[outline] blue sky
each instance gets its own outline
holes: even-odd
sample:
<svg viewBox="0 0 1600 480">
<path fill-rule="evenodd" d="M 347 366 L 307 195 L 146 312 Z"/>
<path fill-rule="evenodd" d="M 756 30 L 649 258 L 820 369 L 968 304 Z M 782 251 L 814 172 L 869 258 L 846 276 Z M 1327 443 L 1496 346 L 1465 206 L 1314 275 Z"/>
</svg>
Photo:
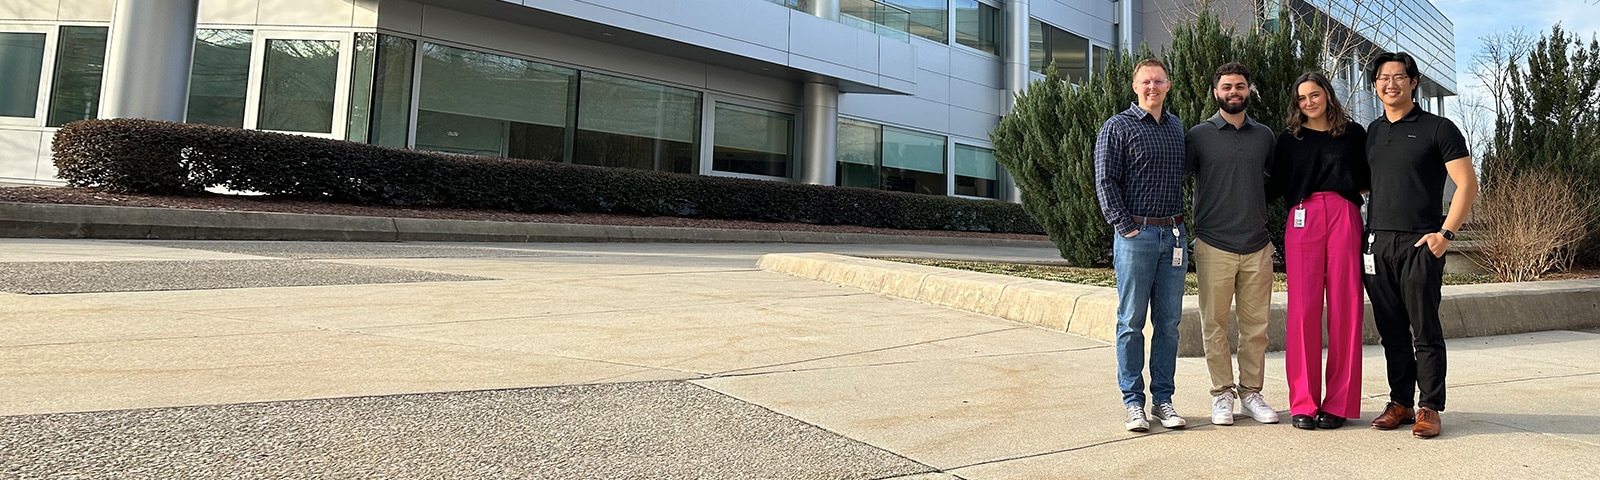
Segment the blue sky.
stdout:
<svg viewBox="0 0 1600 480">
<path fill-rule="evenodd" d="M 1577 33 L 1587 42 L 1593 36 L 1600 33 L 1600 6 L 1592 0 L 1431 0 L 1454 24 L 1457 68 L 1459 89 L 1465 90 L 1475 83 L 1468 72 L 1472 58 L 1480 49 L 1479 37 L 1498 32 L 1509 31 L 1517 27 L 1536 38 L 1559 21 L 1565 30 Z"/>
</svg>

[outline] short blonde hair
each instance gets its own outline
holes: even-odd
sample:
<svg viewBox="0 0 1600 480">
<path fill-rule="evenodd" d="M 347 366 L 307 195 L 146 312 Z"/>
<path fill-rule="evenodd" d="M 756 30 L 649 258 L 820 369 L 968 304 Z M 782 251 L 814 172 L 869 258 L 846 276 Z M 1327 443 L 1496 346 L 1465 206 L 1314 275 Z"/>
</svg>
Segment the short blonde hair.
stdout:
<svg viewBox="0 0 1600 480">
<path fill-rule="evenodd" d="M 1137 63 L 1133 71 L 1135 76 L 1139 70 L 1146 67 L 1157 67 L 1162 69 L 1164 76 L 1170 77 L 1170 73 L 1164 63 L 1157 59 L 1153 58 L 1147 58 Z"/>
</svg>

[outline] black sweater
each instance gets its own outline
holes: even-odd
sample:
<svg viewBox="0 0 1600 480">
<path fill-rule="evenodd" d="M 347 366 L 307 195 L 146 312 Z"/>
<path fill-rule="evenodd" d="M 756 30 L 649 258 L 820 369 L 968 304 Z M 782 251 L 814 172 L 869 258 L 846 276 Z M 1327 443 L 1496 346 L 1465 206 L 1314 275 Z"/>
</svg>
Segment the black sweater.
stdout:
<svg viewBox="0 0 1600 480">
<path fill-rule="evenodd" d="M 1324 132 L 1301 127 L 1298 138 L 1288 130 L 1282 131 L 1277 140 L 1272 171 L 1267 190 L 1268 200 L 1283 195 L 1291 208 L 1314 193 L 1324 191 L 1335 192 L 1359 207 L 1363 202 L 1359 191 L 1370 189 L 1370 169 L 1366 155 L 1366 132 L 1360 125 L 1352 122 L 1347 125 L 1343 134 L 1335 138 Z"/>
</svg>

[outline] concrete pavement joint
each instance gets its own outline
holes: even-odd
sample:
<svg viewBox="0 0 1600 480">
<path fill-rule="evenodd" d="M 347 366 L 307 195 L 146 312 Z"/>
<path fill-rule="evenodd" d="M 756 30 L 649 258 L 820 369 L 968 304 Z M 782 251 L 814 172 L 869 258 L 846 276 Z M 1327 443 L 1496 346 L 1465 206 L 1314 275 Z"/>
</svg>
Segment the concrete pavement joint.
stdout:
<svg viewBox="0 0 1600 480">
<path fill-rule="evenodd" d="M 1162 428 L 1158 431 L 1139 433 L 1134 436 L 1086 444 L 1081 446 L 1064 449 L 1017 456 L 995 459 L 958 466 L 945 469 L 951 471 L 980 466 L 1015 461 L 1083 450 L 1125 442 L 1135 441 L 1176 432 L 1180 430 Z M 1152 429 L 1158 428 L 1152 425 Z M 1189 427 L 1182 430 L 1189 430 Z"/>
<path fill-rule="evenodd" d="M 757 372 L 726 374 L 717 374 L 706 378 L 733 378 L 785 373 L 813 372 L 914 364 L 927 362 L 930 360 L 906 360 L 852 365 L 845 365 L 807 368 L 775 372 Z M 1051 350 L 965 356 L 940 359 L 945 361 L 954 360 L 993 359 L 1002 358 L 1067 353 L 1110 348 L 1110 346 L 1094 346 L 1074 348 Z M 844 357 L 868 353 L 873 353 L 869 351 L 842 355 Z M 902 347 L 894 347 L 887 350 Z M 824 359 L 833 357 L 822 357 Z"/>
<path fill-rule="evenodd" d="M 1585 372 L 1572 374 L 1539 376 L 1483 382 L 1456 384 L 1451 384 L 1450 388 L 1470 387 L 1494 385 L 1499 385 L 1541 380 L 1584 377 L 1600 375 L 1600 372 Z M 1381 396 L 1388 396 L 1386 394 Z"/>
<path fill-rule="evenodd" d="M 738 372 L 779 367 L 822 360 L 841 358 L 866 354 L 883 352 L 946 341 L 966 338 L 970 338 L 1002 332 L 1018 330 L 1025 327 L 1009 327 L 994 330 L 912 343 L 826 356 L 767 365 L 762 365 L 727 371 L 712 374 L 712 377 L 737 376 L 749 375 Z M 771 373 L 769 372 L 754 372 L 749 374 Z"/>
</svg>

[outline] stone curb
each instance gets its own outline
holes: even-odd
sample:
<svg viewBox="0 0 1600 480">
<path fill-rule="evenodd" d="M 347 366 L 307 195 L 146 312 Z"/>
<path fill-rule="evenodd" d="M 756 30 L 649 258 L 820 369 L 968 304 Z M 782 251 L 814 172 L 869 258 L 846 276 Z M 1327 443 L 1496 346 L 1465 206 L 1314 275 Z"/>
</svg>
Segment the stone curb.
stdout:
<svg viewBox="0 0 1600 480">
<path fill-rule="evenodd" d="M 758 260 L 758 268 L 982 314 L 1115 343 L 1117 301 L 1116 289 L 966 271 L 822 253 L 766 254 Z M 1443 289 L 1441 321 L 1446 338 L 1478 337 L 1553 330 L 1579 330 L 1600 327 L 1600 279 L 1448 286 Z M 1197 296 L 1185 296 L 1180 324 L 1179 355 L 1189 357 L 1204 356 Z M 1274 293 L 1269 322 L 1269 350 L 1282 352 L 1284 345 L 1286 293 Z M 1377 345 L 1379 337 L 1371 322 L 1371 305 L 1365 305 L 1363 342 Z"/>
<path fill-rule="evenodd" d="M 617 242 L 886 244 L 1055 248 L 1050 241 L 956 237 L 789 231 L 483 221 L 197 210 L 161 208 L 0 202 L 0 237 L 198 240 L 380 241 L 491 242 Z"/>
</svg>

